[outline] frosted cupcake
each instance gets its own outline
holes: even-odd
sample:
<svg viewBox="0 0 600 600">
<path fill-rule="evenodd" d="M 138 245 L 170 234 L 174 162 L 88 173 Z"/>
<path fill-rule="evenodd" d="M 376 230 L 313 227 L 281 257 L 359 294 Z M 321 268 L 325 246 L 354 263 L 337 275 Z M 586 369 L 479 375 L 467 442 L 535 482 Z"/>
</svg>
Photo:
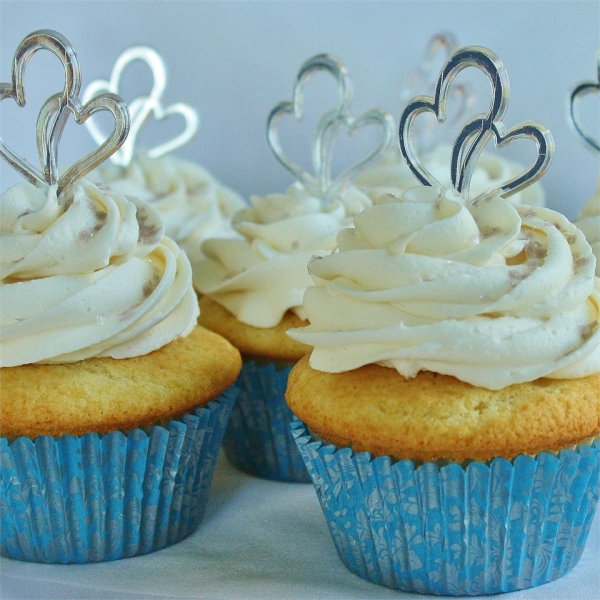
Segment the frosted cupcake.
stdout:
<svg viewBox="0 0 600 600">
<path fill-rule="evenodd" d="M 433 186 L 410 189 L 399 201 L 369 208 L 354 218 L 354 227 L 338 233 L 338 251 L 309 263 L 315 285 L 307 289 L 303 304 L 311 325 L 289 332 L 292 338 L 314 347 L 311 356 L 301 359 L 290 374 L 286 399 L 299 420 L 294 425 L 294 434 L 313 480 L 339 556 L 349 569 L 372 582 L 407 591 L 454 595 L 492 594 L 531 587 L 560 577 L 575 565 L 583 549 L 598 501 L 600 464 L 600 291 L 594 274 L 595 258 L 582 233 L 562 215 L 541 207 L 513 206 L 495 190 L 473 201 Z M 504 78 L 500 62 L 491 52 L 472 46 L 452 56 L 443 74 L 449 79 L 477 56 L 499 83 Z M 536 125 L 530 131 L 538 140 L 543 172 L 552 149 L 548 132 Z M 400 120 L 402 129 L 416 104 L 411 102 Z"/>
<path fill-rule="evenodd" d="M 137 197 L 152 204 L 159 212 L 165 224 L 165 234 L 176 242 L 186 253 L 193 263 L 202 257 L 200 246 L 203 240 L 212 237 L 226 237 L 235 235 L 230 225 L 231 216 L 246 204 L 238 194 L 222 184 L 204 168 L 192 162 L 176 158 L 169 153 L 187 143 L 195 134 L 199 121 L 196 111 L 190 106 L 180 102 L 163 108 L 162 97 L 166 84 L 166 67 L 161 57 L 151 48 L 144 46 L 134 46 L 127 49 L 117 58 L 109 81 L 97 80 L 90 83 L 84 94 L 84 99 L 89 99 L 100 91 L 108 90 L 117 93 L 123 72 L 133 63 L 137 61 L 145 63 L 151 71 L 153 78 L 153 87 L 149 95 L 135 98 L 128 104 L 132 115 L 132 130 L 121 148 L 110 157 L 111 164 L 106 163 L 92 175 L 95 181 L 125 195 Z M 138 133 L 153 119 L 161 120 L 174 115 L 185 122 L 184 129 L 176 137 L 150 149 L 136 152 L 135 146 Z M 88 120 L 84 123 L 96 141 L 100 143 L 105 138 L 93 120 Z"/>
<path fill-rule="evenodd" d="M 301 326 L 306 322 L 301 298 L 311 281 L 306 268 L 311 256 L 326 254 L 335 248 L 337 231 L 351 223 L 352 217 L 372 204 L 368 197 L 345 180 L 328 180 L 330 156 L 324 155 L 316 176 L 298 172 L 283 154 L 276 138 L 274 126 L 279 116 L 292 112 L 291 103 L 283 103 L 274 109 L 269 119 L 269 142 L 278 159 L 300 179 L 285 192 L 252 199 L 252 206 L 237 213 L 232 224 L 241 239 L 212 239 L 203 243 L 202 250 L 207 258 L 193 265 L 194 286 L 201 296 L 201 324 L 227 338 L 240 350 L 244 358 L 244 365 L 238 383 L 240 391 L 224 441 L 225 452 L 232 463 L 243 470 L 266 478 L 290 481 L 308 481 L 308 475 L 289 430 L 291 415 L 284 400 L 288 373 L 294 363 L 311 349 L 286 337 L 287 328 Z M 316 70 L 324 70 L 334 75 L 347 95 L 348 85 L 345 68 L 335 59 L 324 54 L 310 59 L 303 65 L 297 78 L 294 98 L 298 98 L 304 81 Z M 347 111 L 349 97 L 345 96 L 344 105 L 324 115 L 313 138 L 317 144 L 333 138 L 339 129 L 353 123 Z M 378 111 L 371 111 L 360 118 L 381 125 L 383 133 L 381 143 L 364 164 L 366 165 L 385 149 L 391 138 L 391 124 L 388 117 Z"/>
<path fill-rule="evenodd" d="M 223 338 L 196 325 L 198 310 L 188 257 L 164 233 L 162 220 L 150 205 L 98 187 L 81 176 L 101 159 L 94 152 L 58 177 L 52 159 L 65 121 L 63 99 L 55 94 L 41 108 L 37 131 L 49 136 L 37 144 L 48 149 L 45 177 L 17 158 L 18 170 L 34 182 L 15 185 L 0 196 L 0 291 L 2 318 L 0 325 L 0 377 L 2 381 L 0 490 L 3 500 L 0 541 L 1 555 L 21 560 L 51 563 L 78 563 L 117 559 L 152 552 L 183 539 L 198 526 L 204 511 L 221 439 L 236 393 L 230 388 L 241 368 L 240 353 Z M 26 36 L 15 56 L 22 56 L 26 49 L 50 48 L 64 62 L 67 81 L 80 81 L 77 58 L 68 41 L 58 33 L 44 30 Z M 115 115 L 115 131 L 105 149 L 115 149 L 127 133 L 128 115 L 124 103 L 111 93 L 96 97 L 94 103 Z M 69 106 L 80 110 L 76 83 L 69 96 Z"/>
</svg>

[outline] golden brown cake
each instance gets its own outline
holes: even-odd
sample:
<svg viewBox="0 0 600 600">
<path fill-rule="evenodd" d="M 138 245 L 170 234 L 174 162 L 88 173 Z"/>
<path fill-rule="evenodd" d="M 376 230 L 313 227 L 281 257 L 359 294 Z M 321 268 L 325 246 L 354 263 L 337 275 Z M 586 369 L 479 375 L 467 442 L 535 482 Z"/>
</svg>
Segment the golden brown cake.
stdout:
<svg viewBox="0 0 600 600">
<path fill-rule="evenodd" d="M 178 339 L 148 355 L 126 359 L 96 358 L 65 364 L 38 364 L 0 369 L 1 400 L 0 413 L 0 430 L 3 437 L 51 435 L 56 437 L 65 434 L 79 435 L 93 431 L 101 433 L 144 426 L 188 412 L 216 397 L 234 382 L 241 367 L 240 353 L 223 338 L 201 327 L 196 327 L 188 337 Z"/>
<path fill-rule="evenodd" d="M 207 297 L 201 297 L 200 302 L 201 313 L 199 319 L 201 325 L 219 334 L 231 342 L 246 357 L 258 357 L 272 360 L 289 361 L 296 361 L 310 351 L 311 347 L 291 339 L 286 333 L 288 329 L 295 327 L 301 327 L 307 323 L 290 311 L 286 312 L 278 324 L 270 328 L 258 328 L 240 321 L 224 307 Z"/>
<path fill-rule="evenodd" d="M 319 437 L 340 447 L 350 446 L 356 451 L 367 450 L 376 455 L 388 455 L 395 458 L 425 461 L 449 459 L 459 462 L 469 459 L 485 461 L 498 456 L 509 459 L 521 453 L 536 454 L 545 450 L 559 450 L 600 433 L 600 374 L 572 380 L 541 379 L 494 390 L 476 387 L 450 376 L 421 371 L 415 378 L 407 379 L 392 369 L 375 365 L 369 365 L 344 373 L 328 373 L 311 369 L 308 356 L 299 361 L 290 374 L 286 398 L 291 409 Z"/>
</svg>

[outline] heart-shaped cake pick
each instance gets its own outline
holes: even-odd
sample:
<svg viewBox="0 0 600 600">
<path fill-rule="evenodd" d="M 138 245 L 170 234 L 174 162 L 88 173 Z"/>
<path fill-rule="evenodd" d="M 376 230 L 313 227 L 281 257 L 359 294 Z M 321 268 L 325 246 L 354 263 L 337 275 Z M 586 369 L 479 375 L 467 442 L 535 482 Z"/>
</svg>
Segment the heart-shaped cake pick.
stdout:
<svg viewBox="0 0 600 600">
<path fill-rule="evenodd" d="M 524 172 L 486 192 L 495 190 L 503 197 L 508 197 L 538 180 L 546 171 L 550 163 L 554 148 L 554 143 L 550 132 L 545 126 L 533 121 L 523 123 L 507 131 L 502 121 L 509 99 L 509 84 L 506 70 L 496 55 L 488 49 L 476 45 L 457 50 L 448 60 L 440 72 L 434 97 L 418 96 L 410 101 L 401 115 L 399 127 L 399 139 L 401 152 L 408 166 L 423 185 L 442 187 L 420 162 L 413 147 L 411 136 L 411 127 L 416 116 L 424 112 L 432 112 L 440 123 L 446 119 L 446 106 L 449 87 L 454 77 L 465 68 L 474 67 L 484 72 L 490 81 L 492 96 L 488 112 L 479 114 L 467 121 L 454 141 L 450 166 L 452 186 L 456 192 L 468 198 L 470 181 L 476 161 L 487 142 L 491 139 L 499 149 L 518 139 L 529 139 L 535 142 L 537 149 L 537 157 L 533 165 Z"/>
<path fill-rule="evenodd" d="M 600 48 L 596 54 L 597 66 L 597 82 L 589 81 L 583 82 L 576 86 L 569 96 L 569 121 L 584 142 L 596 152 L 600 152 L 600 140 L 589 133 L 581 123 L 578 107 L 578 103 L 581 98 L 590 94 L 600 94 Z"/>
<path fill-rule="evenodd" d="M 404 105 L 417 94 L 429 95 L 434 94 L 439 72 L 437 65 L 445 63 L 458 48 L 457 38 L 450 32 L 440 32 L 433 36 L 426 46 L 421 59 L 408 81 L 407 85 L 403 87 L 400 98 Z M 474 105 L 475 95 L 465 84 L 453 85 L 450 91 L 451 98 L 454 111 L 446 117 L 447 126 L 451 129 L 453 125 L 461 123 L 470 108 Z M 436 126 L 437 122 L 433 114 L 431 119 L 426 122 L 424 118 L 420 119 L 413 125 L 412 138 L 415 148 L 420 152 L 430 151 L 441 141 L 440 136 L 435 133 L 440 131 Z"/>
<path fill-rule="evenodd" d="M 101 92 L 110 92 L 118 95 L 123 73 L 137 60 L 149 66 L 153 79 L 152 87 L 148 95 L 139 96 L 130 102 L 128 106 L 131 120 L 130 132 L 121 149 L 110 157 L 111 162 L 120 166 L 128 166 L 134 155 L 138 133 L 152 115 L 158 122 L 173 116 L 180 116 L 184 122 L 184 129 L 173 138 L 148 150 L 147 153 L 150 157 L 157 158 L 183 146 L 193 138 L 199 126 L 199 118 L 196 110 L 186 103 L 175 103 L 165 107 L 160 103 L 166 87 L 167 71 L 163 59 L 155 50 L 146 46 L 134 46 L 125 50 L 116 60 L 109 80 L 98 79 L 91 82 L 86 88 L 83 95 L 84 103 Z M 88 120 L 85 124 L 96 143 L 102 143 L 107 137 L 94 121 Z"/>
<path fill-rule="evenodd" d="M 11 83 L 0 83 L 0 101 L 11 97 L 19 107 L 24 107 L 26 103 L 24 84 L 24 73 L 29 60 L 38 50 L 45 49 L 50 51 L 58 57 L 64 67 L 65 79 L 63 91 L 59 93 L 60 107 L 55 113 L 51 122 L 47 123 L 47 129 L 37 140 L 39 160 L 43 168 L 41 172 L 11 150 L 0 137 L 0 155 L 24 177 L 32 183 L 43 182 L 54 184 L 57 180 L 57 153 L 50 153 L 49 137 L 60 137 L 69 114 L 67 106 L 69 97 L 78 95 L 81 85 L 81 78 L 77 57 L 71 45 L 60 33 L 50 30 L 37 30 L 26 36 L 18 46 L 13 57 Z"/>
<path fill-rule="evenodd" d="M 0 101 L 11 96 L 19 106 L 25 106 L 25 97 L 23 85 L 24 70 L 30 58 L 40 49 L 48 49 L 58 56 L 65 68 L 65 85 L 63 91 L 55 94 L 46 100 L 39 113 L 36 125 L 36 139 L 42 172 L 32 167 L 8 148 L 0 138 L 0 154 L 20 173 L 33 184 L 41 183 L 51 185 L 57 184 L 58 196 L 76 179 L 82 177 L 96 167 L 120 147 L 126 138 L 129 128 L 129 115 L 124 102 L 115 94 L 101 94 L 83 105 L 78 96 L 81 83 L 81 74 L 75 51 L 66 38 L 57 32 L 49 30 L 40 30 L 27 35 L 19 45 L 13 59 L 12 76 L 12 84 L 0 83 Z M 113 114 L 115 121 L 113 133 L 100 147 L 77 162 L 59 177 L 57 165 L 58 147 L 68 116 L 72 113 L 77 123 L 83 123 L 93 114 L 102 110 L 107 110 Z"/>
<path fill-rule="evenodd" d="M 374 165 L 384 154 L 392 139 L 393 121 L 391 117 L 379 109 L 372 109 L 355 118 L 350 115 L 349 109 L 352 96 L 352 88 L 345 66 L 336 58 L 327 54 L 320 54 L 309 59 L 301 66 L 294 83 L 293 100 L 280 103 L 270 112 L 267 122 L 267 140 L 272 151 L 278 160 L 292 175 L 301 184 L 314 196 L 326 202 L 330 201 L 354 179 Z M 338 96 L 336 106 L 323 114 L 314 129 L 311 142 L 311 155 L 314 174 L 308 173 L 284 153 L 279 139 L 278 126 L 281 118 L 292 114 L 296 120 L 301 120 L 303 115 L 304 86 L 313 74 L 320 71 L 330 73 L 338 82 Z M 381 127 L 381 138 L 376 146 L 366 157 L 345 169 L 336 179 L 332 179 L 331 172 L 332 149 L 337 135 L 343 128 L 351 135 L 367 125 L 377 125 Z"/>
</svg>

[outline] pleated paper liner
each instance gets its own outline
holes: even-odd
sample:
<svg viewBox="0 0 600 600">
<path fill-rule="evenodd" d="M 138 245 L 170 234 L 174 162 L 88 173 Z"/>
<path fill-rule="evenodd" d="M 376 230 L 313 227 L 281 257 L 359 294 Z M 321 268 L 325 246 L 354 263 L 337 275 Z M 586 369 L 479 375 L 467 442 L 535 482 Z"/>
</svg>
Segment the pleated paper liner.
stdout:
<svg viewBox="0 0 600 600">
<path fill-rule="evenodd" d="M 534 457 L 521 455 L 510 461 L 498 457 L 489 463 L 472 462 L 463 467 L 453 462 L 442 466 L 432 462 L 416 465 L 410 460 L 394 461 L 387 457 L 374 458 L 367 452 L 354 453 L 351 449 L 326 445 L 314 438 L 303 423 L 294 418 L 292 430 L 313 481 L 337 551 L 342 561 L 351 571 L 372 582 L 405 591 L 445 595 L 481 595 L 520 590 L 555 580 L 570 571 L 578 562 L 590 530 L 599 494 L 600 441 L 561 451 L 558 455 L 544 452 Z"/>
<path fill-rule="evenodd" d="M 95 433 L 73 436 L 6 439 L 1 437 L 0 489 L 1 493 L 1 555 L 15 559 L 46 563 L 83 563 L 114 560 L 153 552 L 182 540 L 197 528 L 203 516 L 222 438 L 237 391 L 233 386 L 208 404 L 169 422 L 165 425 L 101 435 Z"/>
<path fill-rule="evenodd" d="M 311 481 L 290 429 L 293 414 L 286 405 L 284 396 L 288 379 L 293 363 L 269 363 L 262 365 L 254 361 L 244 363 L 236 385 L 239 389 L 239 396 L 233 407 L 231 418 L 223 440 L 224 451 L 229 461 L 237 468 L 245 472 L 267 479 L 291 482 L 302 482 L 307 483 Z"/>
</svg>

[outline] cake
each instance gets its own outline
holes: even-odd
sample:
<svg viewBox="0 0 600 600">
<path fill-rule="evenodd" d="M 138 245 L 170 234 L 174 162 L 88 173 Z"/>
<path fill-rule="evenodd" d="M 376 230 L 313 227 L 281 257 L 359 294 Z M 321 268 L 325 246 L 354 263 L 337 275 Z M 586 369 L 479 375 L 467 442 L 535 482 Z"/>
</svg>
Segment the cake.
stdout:
<svg viewBox="0 0 600 600">
<path fill-rule="evenodd" d="M 123 101 L 114 94 L 100 94 L 84 107 L 78 97 L 81 75 L 75 50 L 60 33 L 42 29 L 27 35 L 18 47 L 13 62 L 13 84 L 1 84 L 5 96 L 19 101 L 18 82 L 30 57 L 41 48 L 51 50 L 63 63 L 68 90 L 47 99 L 39 113 L 36 131 L 43 172 L 37 171 L 11 151 L 3 151 L 4 158 L 30 181 L 13 186 L 0 195 L 0 376 L 2 397 L 0 427 L 0 492 L 2 499 L 0 554 L 14 559 L 50 563 L 80 563 L 119 559 L 155 551 L 177 542 L 194 531 L 202 518 L 222 437 L 235 397 L 233 385 L 241 367 L 240 353 L 223 338 L 196 325 L 199 309 L 188 257 L 165 233 L 158 211 L 145 202 L 97 186 L 84 177 L 125 141 L 131 119 Z M 100 109 L 114 116 L 114 131 L 101 147 L 59 174 L 56 162 L 58 143 L 68 117 L 73 113 L 79 123 Z"/>
<path fill-rule="evenodd" d="M 313 259 L 308 267 L 315 283 L 305 293 L 304 306 L 310 325 L 288 332 L 293 339 L 314 347 L 311 354 L 297 363 L 290 373 L 286 401 L 298 419 L 293 424 L 296 440 L 311 475 L 340 558 L 350 570 L 370 581 L 405 591 L 451 595 L 484 595 L 527 588 L 561 577 L 577 563 L 594 516 L 600 484 L 600 282 L 594 275 L 595 257 L 582 232 L 559 213 L 546 208 L 512 204 L 502 195 L 510 190 L 502 183 L 472 201 L 467 193 L 427 184 L 407 190 L 401 197 L 363 211 L 354 218 L 354 227 L 339 232 L 336 253 Z M 486 49 L 471 47 L 457 51 L 442 72 L 449 79 L 464 67 L 485 65 L 500 97 L 505 76 L 498 58 Z M 541 172 L 530 172 L 531 179 L 543 172 L 552 151 L 551 136 L 542 126 L 529 122 L 539 143 Z M 419 97 L 407 106 L 399 124 L 402 149 L 413 112 L 432 99 Z M 460 142 L 471 143 L 466 136 L 458 136 L 454 149 L 462 157 Z"/>
<path fill-rule="evenodd" d="M 267 139 L 273 152 L 283 166 L 297 179 L 285 192 L 251 198 L 251 206 L 236 213 L 231 225 L 240 238 L 206 240 L 201 247 L 206 258 L 193 264 L 193 284 L 201 299 L 201 324 L 223 335 L 243 352 L 244 364 L 238 383 L 240 391 L 224 441 L 225 452 L 232 463 L 242 470 L 270 479 L 301 482 L 310 480 L 290 432 L 291 414 L 285 403 L 284 394 L 290 369 L 311 348 L 286 336 L 286 329 L 300 326 L 306 321 L 302 301 L 304 291 L 311 281 L 306 268 L 311 256 L 327 254 L 335 247 L 337 231 L 351 223 L 351 218 L 372 203 L 368 196 L 352 185 L 352 180 L 382 156 L 391 140 L 391 118 L 377 109 L 369 111 L 355 119 L 349 115 L 350 87 L 345 66 L 331 55 L 317 55 L 305 61 L 297 74 L 292 102 L 279 103 L 271 112 L 267 124 Z M 292 115 L 297 119 L 302 117 L 303 84 L 318 70 L 332 75 L 338 82 L 338 107 L 324 113 L 313 130 L 311 150 L 315 174 L 306 172 L 283 153 L 276 127 L 280 119 Z M 331 178 L 331 150 L 339 130 L 353 132 L 363 125 L 378 125 L 381 139 L 370 154 L 344 171 L 337 179 Z"/>
</svg>

